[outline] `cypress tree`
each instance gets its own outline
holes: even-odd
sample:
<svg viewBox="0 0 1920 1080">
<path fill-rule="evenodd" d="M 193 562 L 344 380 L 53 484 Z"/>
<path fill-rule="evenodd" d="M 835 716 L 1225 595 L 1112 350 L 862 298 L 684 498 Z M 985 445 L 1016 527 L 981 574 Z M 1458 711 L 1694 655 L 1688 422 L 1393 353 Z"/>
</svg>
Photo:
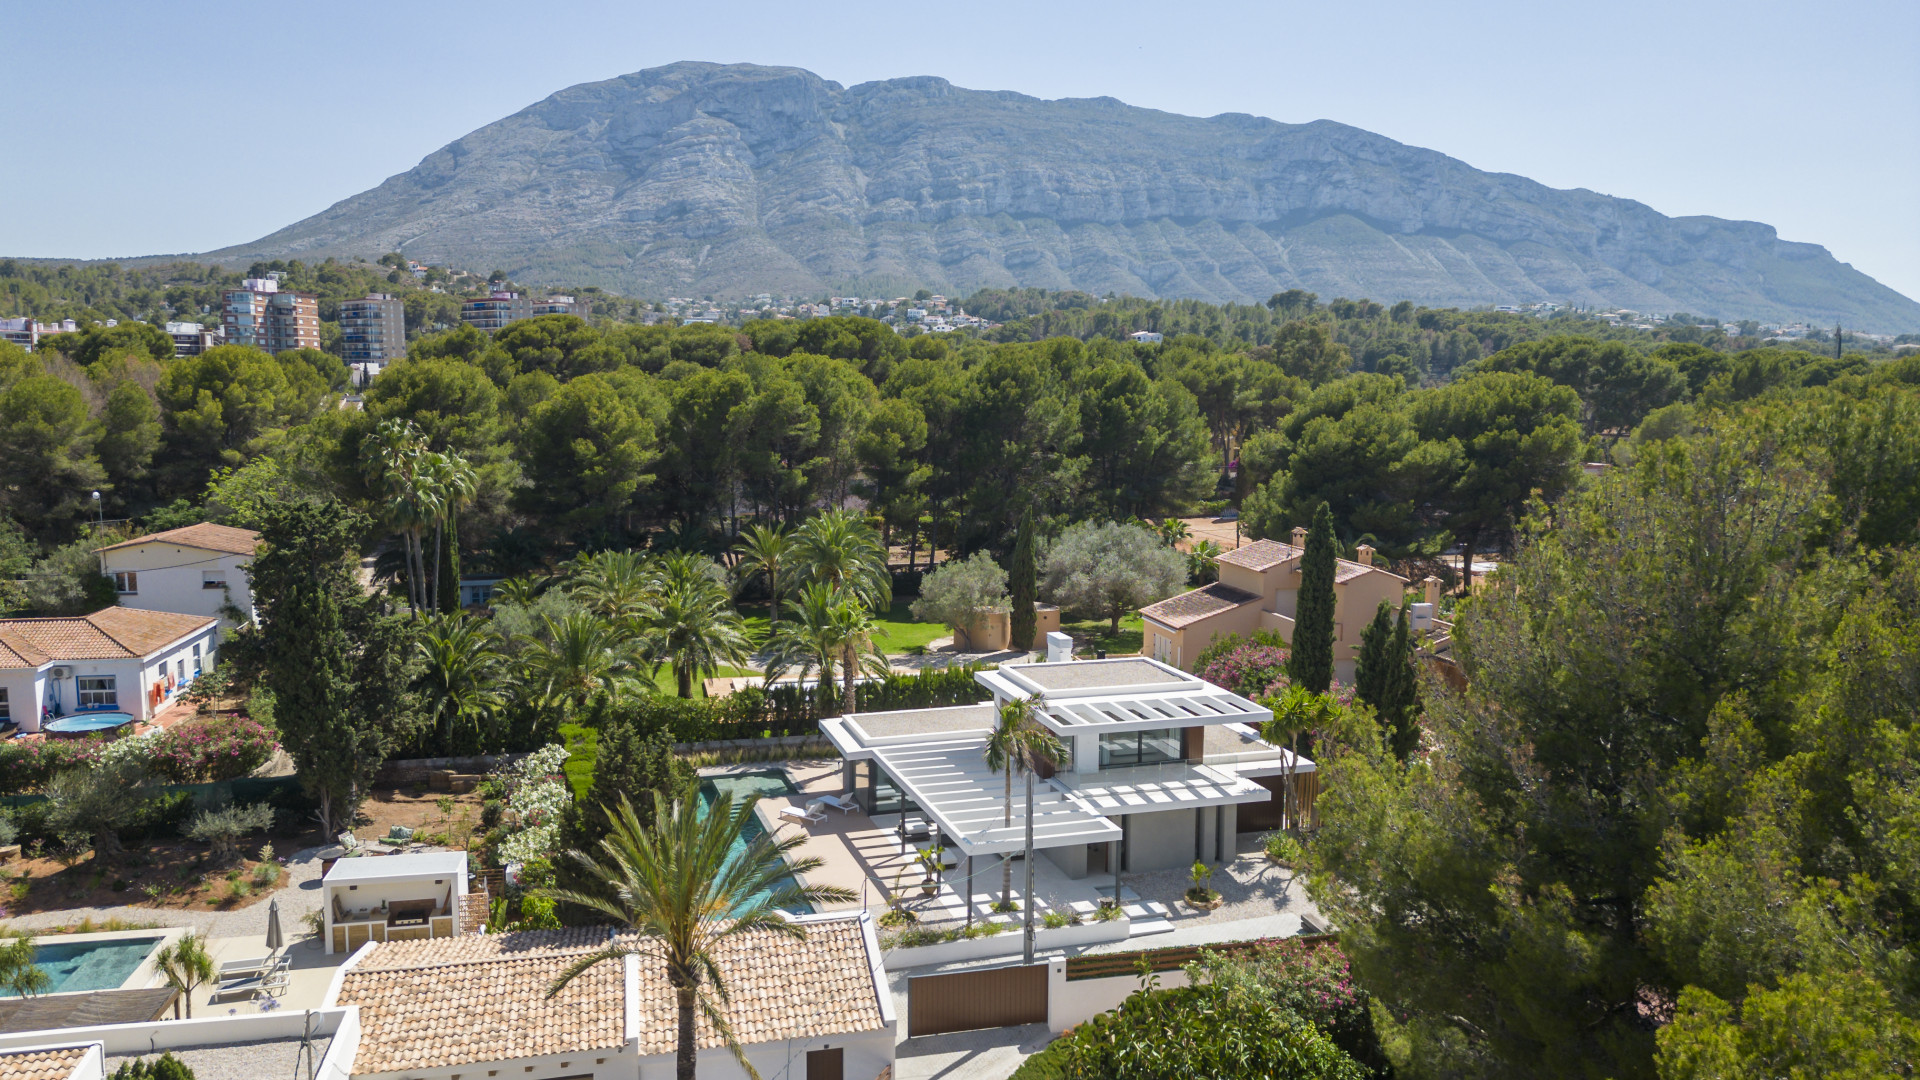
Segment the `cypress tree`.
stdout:
<svg viewBox="0 0 1920 1080">
<path fill-rule="evenodd" d="M 1386 726 L 1391 751 L 1403 762 L 1418 748 L 1420 735 L 1416 721 L 1420 710 L 1417 662 L 1415 658 L 1409 620 L 1409 605 L 1403 602 L 1400 608 L 1390 644 L 1387 649 L 1387 672 L 1389 676 L 1383 702 L 1379 707 L 1381 720 Z"/>
<path fill-rule="evenodd" d="M 1017 649 L 1033 648 L 1037 622 L 1034 606 L 1037 599 L 1037 571 L 1031 509 L 1023 512 L 1018 528 L 1009 571 L 1009 583 L 1011 610 L 1009 623 L 1010 633 L 1010 647 Z"/>
<path fill-rule="evenodd" d="M 439 532 L 440 552 L 436 561 L 437 570 L 436 609 L 444 614 L 459 611 L 459 584 L 461 573 L 457 532 L 457 517 L 450 511 L 443 528 Z"/>
<path fill-rule="evenodd" d="M 1390 603 L 1382 600 L 1370 622 L 1362 631 L 1360 648 L 1356 662 L 1354 689 L 1356 699 L 1374 708 L 1383 726 L 1391 726 L 1387 711 L 1395 688 L 1395 673 L 1392 666 L 1391 651 L 1395 631 Z"/>
<path fill-rule="evenodd" d="M 1322 502 L 1316 511 L 1305 541 L 1304 553 L 1300 561 L 1300 583 L 1297 595 L 1295 621 L 1289 664 L 1289 674 L 1293 682 L 1311 693 L 1322 694 L 1328 691 L 1333 680 L 1335 599 L 1334 584 L 1336 558 L 1332 515 L 1328 503 Z"/>
</svg>

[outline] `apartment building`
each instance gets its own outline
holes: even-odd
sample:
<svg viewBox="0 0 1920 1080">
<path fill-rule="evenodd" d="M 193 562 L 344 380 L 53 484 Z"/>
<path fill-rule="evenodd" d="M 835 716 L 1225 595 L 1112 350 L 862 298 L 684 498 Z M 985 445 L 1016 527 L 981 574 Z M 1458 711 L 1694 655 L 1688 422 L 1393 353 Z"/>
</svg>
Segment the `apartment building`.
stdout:
<svg viewBox="0 0 1920 1080">
<path fill-rule="evenodd" d="M 220 328 L 209 329 L 199 322 L 166 322 L 163 330 L 174 341 L 174 354 L 176 358 L 196 356 L 211 348 L 224 343 L 223 333 Z"/>
<path fill-rule="evenodd" d="M 363 363 L 383 363 L 405 356 L 405 302 L 387 293 L 369 293 L 364 298 L 345 300 L 340 304 L 339 321 L 342 332 L 343 359 L 350 364 Z"/>
<path fill-rule="evenodd" d="M 29 317 L 0 319 L 0 339 L 33 352 L 42 337 L 63 333 L 78 332 L 79 326 L 74 320 L 68 319 L 57 322 L 40 322 Z"/>
<path fill-rule="evenodd" d="M 494 291 L 488 297 L 465 301 L 462 305 L 462 319 L 478 329 L 489 332 L 498 331 L 513 321 L 533 317 L 533 301 L 517 292 L 509 291 Z"/>
<path fill-rule="evenodd" d="M 248 345 L 274 353 L 300 348 L 320 349 L 319 316 L 316 295 L 281 291 L 277 277 L 244 279 L 241 288 L 227 291 L 223 298 L 223 326 L 225 342 L 232 344 Z"/>
<path fill-rule="evenodd" d="M 558 314 L 567 314 L 585 318 L 591 313 L 591 306 L 590 302 L 579 301 L 573 296 L 555 295 L 533 303 L 533 315 Z"/>
</svg>

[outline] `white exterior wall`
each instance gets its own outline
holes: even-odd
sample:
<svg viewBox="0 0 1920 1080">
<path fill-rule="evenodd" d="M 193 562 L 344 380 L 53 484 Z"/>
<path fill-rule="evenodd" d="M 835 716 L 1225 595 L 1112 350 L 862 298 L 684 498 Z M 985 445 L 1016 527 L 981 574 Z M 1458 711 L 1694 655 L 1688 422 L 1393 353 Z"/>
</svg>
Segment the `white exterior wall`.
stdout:
<svg viewBox="0 0 1920 1080">
<path fill-rule="evenodd" d="M 100 552 L 102 572 L 109 576 L 119 572 L 138 573 L 138 593 L 120 595 L 120 605 L 132 608 L 221 618 L 223 627 L 235 625 L 223 612 L 230 602 L 250 623 L 255 617 L 247 568 L 252 556 L 237 555 L 164 542 L 156 542 Z M 207 574 L 224 576 L 225 589 L 204 587 Z"/>
<path fill-rule="evenodd" d="M 217 625 L 210 625 L 143 659 L 93 660 L 56 660 L 35 670 L 11 669 L 0 673 L 0 685 L 7 686 L 10 714 L 26 733 L 40 731 L 42 710 L 58 701 L 63 715 L 74 715 L 78 704 L 78 678 L 109 675 L 116 679 L 117 709 L 144 721 L 173 701 L 195 675 L 194 646 L 200 646 L 202 670 L 212 667 L 218 634 Z M 167 674 L 176 674 L 175 688 L 155 705 L 148 690 L 157 683 L 163 685 Z M 55 668 L 69 669 L 68 677 L 56 680 L 51 677 Z"/>
<path fill-rule="evenodd" d="M 439 879 L 425 878 L 391 881 L 374 881 L 345 884 L 325 885 L 322 909 L 325 917 L 324 948 L 329 955 L 334 952 L 332 930 L 337 920 L 333 908 L 333 899 L 337 896 L 352 920 L 355 909 L 376 908 L 382 902 L 433 900 L 438 904 L 447 898 L 451 890 L 451 900 L 445 904 L 454 919 L 454 933 L 460 933 L 459 898 L 468 892 L 467 873 L 462 872 Z"/>
<path fill-rule="evenodd" d="M 1127 858 L 1126 873 L 1137 873 L 1155 870 L 1189 868 L 1195 860 L 1194 827 L 1196 812 L 1203 814 L 1210 825 L 1214 808 L 1207 807 L 1199 811 L 1190 808 L 1152 813 L 1135 813 L 1127 816 Z"/>
<path fill-rule="evenodd" d="M 763 1080 L 807 1080 L 807 1051 L 838 1048 L 843 1050 L 843 1080 L 872 1080 L 894 1064 L 895 1034 L 893 1024 L 871 1032 L 837 1035 L 787 1042 L 753 1044 L 746 1047 L 747 1056 Z M 724 1047 L 700 1051 L 697 1061 L 697 1072 L 700 1077 L 745 1080 L 748 1074 Z M 674 1054 L 666 1053 L 639 1059 L 638 1080 L 672 1080 L 676 1074 Z M 796 1002 L 804 997 L 804 988 L 796 988 Z M 596 1074 L 596 1080 L 615 1073 Z"/>
</svg>

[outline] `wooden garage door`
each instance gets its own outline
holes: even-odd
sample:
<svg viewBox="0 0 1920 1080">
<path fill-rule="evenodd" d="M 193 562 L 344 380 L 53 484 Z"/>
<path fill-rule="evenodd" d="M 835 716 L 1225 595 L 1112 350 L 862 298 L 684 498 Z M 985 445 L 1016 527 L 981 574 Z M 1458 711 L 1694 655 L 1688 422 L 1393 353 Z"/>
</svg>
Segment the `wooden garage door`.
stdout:
<svg viewBox="0 0 1920 1080">
<path fill-rule="evenodd" d="M 909 1037 L 1044 1022 L 1047 1018 L 1048 968 L 1045 964 L 915 977 L 909 980 Z"/>
</svg>

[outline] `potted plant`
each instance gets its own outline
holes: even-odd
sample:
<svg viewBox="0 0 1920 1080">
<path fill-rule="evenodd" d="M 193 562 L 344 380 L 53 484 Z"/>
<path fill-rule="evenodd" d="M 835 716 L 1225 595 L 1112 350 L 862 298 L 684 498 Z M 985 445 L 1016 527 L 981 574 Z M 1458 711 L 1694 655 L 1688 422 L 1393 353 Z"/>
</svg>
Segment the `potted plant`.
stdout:
<svg viewBox="0 0 1920 1080">
<path fill-rule="evenodd" d="M 1185 893 L 1185 900 L 1191 906 L 1200 910 L 1210 911 L 1219 908 L 1223 902 L 1221 895 L 1210 888 L 1211 869 L 1203 862 L 1197 861 L 1193 864 L 1190 874 L 1192 885 Z"/>
<path fill-rule="evenodd" d="M 937 893 L 939 886 L 936 876 L 942 867 L 941 849 L 929 847 L 919 849 L 914 860 L 923 870 L 926 875 L 920 886 L 924 896 L 931 897 Z"/>
</svg>

